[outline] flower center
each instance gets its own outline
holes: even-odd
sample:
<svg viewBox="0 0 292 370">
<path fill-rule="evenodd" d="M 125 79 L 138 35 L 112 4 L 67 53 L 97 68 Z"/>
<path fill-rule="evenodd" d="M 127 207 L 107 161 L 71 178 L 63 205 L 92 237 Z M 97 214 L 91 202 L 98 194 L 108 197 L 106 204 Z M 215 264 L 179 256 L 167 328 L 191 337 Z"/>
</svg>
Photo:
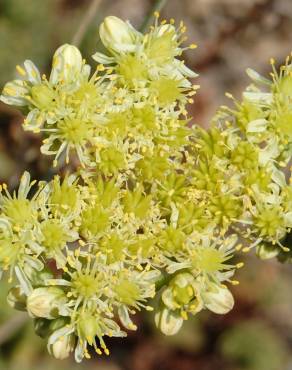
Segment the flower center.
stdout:
<svg viewBox="0 0 292 370">
<path fill-rule="evenodd" d="M 80 296 L 84 299 L 88 299 L 94 296 L 99 293 L 100 287 L 99 282 L 95 275 L 91 274 L 90 274 L 81 273 L 75 276 L 74 275 L 72 282 L 73 294 L 75 293 L 76 296 Z"/>
<path fill-rule="evenodd" d="M 91 127 L 89 123 L 90 122 L 85 121 L 81 119 L 65 119 L 59 123 L 58 127 L 60 130 L 62 135 L 65 139 L 68 142 L 74 144 L 82 144 L 90 138 L 92 133 Z"/>
</svg>

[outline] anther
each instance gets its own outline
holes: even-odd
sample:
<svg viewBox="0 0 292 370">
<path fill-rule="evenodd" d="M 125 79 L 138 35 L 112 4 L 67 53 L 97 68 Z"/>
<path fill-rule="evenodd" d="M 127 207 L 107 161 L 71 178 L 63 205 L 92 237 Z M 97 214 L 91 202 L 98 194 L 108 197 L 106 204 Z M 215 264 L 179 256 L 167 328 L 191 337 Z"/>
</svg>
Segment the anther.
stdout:
<svg viewBox="0 0 292 370">
<path fill-rule="evenodd" d="M 21 66 L 17 65 L 16 68 L 17 71 L 20 75 L 25 76 L 26 74 L 26 72 Z"/>
<path fill-rule="evenodd" d="M 109 348 L 104 348 L 104 353 L 108 356 L 110 353 L 111 352 L 107 349 Z"/>
<path fill-rule="evenodd" d="M 235 280 L 232 280 L 231 283 L 233 286 L 239 285 L 239 281 Z"/>
</svg>

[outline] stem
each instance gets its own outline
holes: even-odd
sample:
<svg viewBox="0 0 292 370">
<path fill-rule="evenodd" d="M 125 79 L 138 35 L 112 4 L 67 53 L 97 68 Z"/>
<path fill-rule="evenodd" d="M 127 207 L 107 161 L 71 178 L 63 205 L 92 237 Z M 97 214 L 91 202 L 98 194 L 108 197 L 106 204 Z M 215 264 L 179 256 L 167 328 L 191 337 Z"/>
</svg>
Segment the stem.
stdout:
<svg viewBox="0 0 292 370">
<path fill-rule="evenodd" d="M 149 14 L 145 19 L 142 25 L 140 30 L 143 32 L 147 31 L 149 27 L 150 27 L 154 20 L 154 13 L 156 12 L 160 12 L 166 4 L 167 2 L 167 0 L 156 0 Z"/>
<path fill-rule="evenodd" d="M 155 284 L 156 286 L 156 290 L 157 292 L 164 286 L 168 284 L 172 277 L 171 275 L 166 274 L 162 274 L 162 275 L 158 281 L 157 280 Z"/>
<path fill-rule="evenodd" d="M 72 39 L 72 44 L 78 47 L 79 47 L 88 29 L 96 15 L 97 11 L 102 0 L 93 0 L 88 8 L 88 9 L 84 15 L 78 28 Z"/>
<path fill-rule="evenodd" d="M 28 315 L 24 313 L 16 313 L 18 314 L 14 314 L 12 318 L 5 323 L 0 327 L 0 345 L 1 345 L 9 340 L 28 320 Z"/>
</svg>

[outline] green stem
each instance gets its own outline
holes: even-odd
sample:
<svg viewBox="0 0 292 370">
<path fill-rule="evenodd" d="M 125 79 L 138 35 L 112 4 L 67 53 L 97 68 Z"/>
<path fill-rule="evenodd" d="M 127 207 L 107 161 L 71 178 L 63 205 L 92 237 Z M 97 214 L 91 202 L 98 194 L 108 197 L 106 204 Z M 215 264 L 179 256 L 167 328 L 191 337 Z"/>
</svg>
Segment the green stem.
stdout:
<svg viewBox="0 0 292 370">
<path fill-rule="evenodd" d="M 94 19 L 97 13 L 100 4 L 101 4 L 102 0 L 92 0 L 92 1 L 81 21 L 79 27 L 74 35 L 72 39 L 72 44 L 78 47 L 79 47 L 87 31 Z"/>
<path fill-rule="evenodd" d="M 153 22 L 155 17 L 154 14 L 156 12 L 160 12 L 166 4 L 167 2 L 167 0 L 156 0 L 149 14 L 145 19 L 141 27 L 141 32 L 143 32 L 147 31 L 150 26 L 151 26 Z"/>
<path fill-rule="evenodd" d="M 0 327 L 0 346 L 9 340 L 17 331 L 21 329 L 21 328 L 28 320 L 28 315 L 25 313 L 17 313 L 15 314 L 14 314 L 12 318 L 11 318 L 7 321 L 1 326 Z"/>
<path fill-rule="evenodd" d="M 158 292 L 163 286 L 168 285 L 169 282 L 173 276 L 166 274 L 162 274 L 162 275 L 158 281 L 157 280 L 155 284 L 156 286 L 156 291 Z"/>
</svg>

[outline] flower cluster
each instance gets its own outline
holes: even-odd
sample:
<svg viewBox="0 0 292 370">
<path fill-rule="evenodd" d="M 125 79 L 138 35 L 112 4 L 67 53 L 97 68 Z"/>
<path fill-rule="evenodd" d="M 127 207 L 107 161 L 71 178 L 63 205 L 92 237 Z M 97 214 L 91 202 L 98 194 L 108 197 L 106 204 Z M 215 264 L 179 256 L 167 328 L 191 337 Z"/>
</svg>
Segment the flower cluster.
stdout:
<svg viewBox="0 0 292 370">
<path fill-rule="evenodd" d="M 234 301 L 226 283 L 237 285 L 232 275 L 244 264 L 233 260 L 234 253 L 242 248 L 239 239 L 245 239 L 244 251 L 257 244 L 260 256 L 272 255 L 288 249 L 281 243 L 292 224 L 290 208 L 292 193 L 282 170 L 288 164 L 291 154 L 289 119 L 290 89 L 292 95 L 292 79 L 288 61 L 278 77 L 275 70 L 272 83 L 253 72 L 249 72 L 255 81 L 266 85 L 270 91 L 262 92 L 255 86 L 250 87 L 235 110 L 221 108 L 210 131 L 190 126 L 186 109 L 198 87 L 189 81 L 197 75 L 187 68 L 180 58 L 185 49 L 195 49 L 195 44 L 183 49 L 186 28 L 182 22 L 177 26 L 173 20 L 158 22 L 158 16 L 147 34 L 138 33 L 130 24 L 115 17 L 107 17 L 100 27 L 100 37 L 108 54 L 97 53 L 92 57 L 99 63 L 93 73 L 76 46 L 63 45 L 54 54 L 50 77 L 42 76 L 30 60 L 17 67 L 20 78 L 6 84 L 1 97 L 2 102 L 20 107 L 25 115 L 23 129 L 43 134 L 41 153 L 54 156 L 53 165 L 68 163 L 80 166 L 62 180 L 57 175 L 50 182 L 31 182 L 29 174 L 24 172 L 18 191 L 10 194 L 5 184 L 1 186 L 0 209 L 0 270 L 15 284 L 8 296 L 8 303 L 14 308 L 27 311 L 34 321 L 36 333 L 47 340 L 49 353 L 62 360 L 74 351 L 76 362 L 90 357 L 89 347 L 93 347 L 98 354 L 109 353 L 104 337 L 126 337 L 126 330 L 137 330 L 132 317 L 139 310 L 155 311 L 155 323 L 165 335 L 176 334 L 188 317 L 206 309 L 222 315 L 232 309 Z"/>
<path fill-rule="evenodd" d="M 233 229 L 245 242 L 247 251 L 255 246 L 258 254 L 263 259 L 271 258 L 277 256 L 281 259 L 290 259 L 290 249 L 286 241 L 292 226 L 291 195 L 291 170 L 292 138 L 291 134 L 292 120 L 291 100 L 292 94 L 292 70 L 290 56 L 278 73 L 275 67 L 275 61 L 271 60 L 272 67 L 271 80 L 261 76 L 249 68 L 247 72 L 253 82 L 245 91 L 241 102 L 235 100 L 230 94 L 226 95 L 234 100 L 235 109 L 224 106 L 220 109 L 214 120 L 212 128 L 207 132 L 199 129 L 193 145 L 197 165 L 194 171 L 193 180 L 197 188 L 203 189 L 203 196 L 209 208 L 213 213 L 216 224 L 228 230 Z M 192 167 L 194 161 L 193 156 L 190 161 Z"/>
</svg>

